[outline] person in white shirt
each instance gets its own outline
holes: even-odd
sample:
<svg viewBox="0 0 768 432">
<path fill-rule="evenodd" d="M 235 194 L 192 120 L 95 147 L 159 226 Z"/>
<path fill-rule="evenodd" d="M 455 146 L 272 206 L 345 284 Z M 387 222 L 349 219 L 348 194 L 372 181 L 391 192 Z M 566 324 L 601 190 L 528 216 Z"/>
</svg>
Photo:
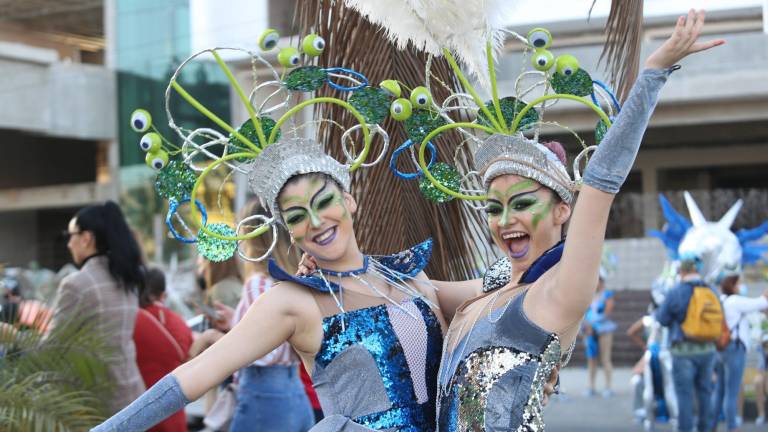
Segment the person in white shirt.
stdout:
<svg viewBox="0 0 768 432">
<path fill-rule="evenodd" d="M 718 414 L 722 407 L 725 415 L 728 431 L 738 431 L 737 412 L 738 397 L 744 373 L 746 356 L 750 343 L 750 327 L 746 316 L 751 313 L 768 309 L 768 289 L 759 297 L 750 298 L 739 294 L 739 273 L 722 274 L 720 278 L 720 285 L 723 295 L 722 302 L 726 325 L 730 331 L 730 341 L 726 348 L 720 353 L 722 362 L 722 373 L 718 377 L 718 390 L 722 387 L 723 391 L 716 391 L 713 400 L 713 430 L 716 426 Z"/>
</svg>

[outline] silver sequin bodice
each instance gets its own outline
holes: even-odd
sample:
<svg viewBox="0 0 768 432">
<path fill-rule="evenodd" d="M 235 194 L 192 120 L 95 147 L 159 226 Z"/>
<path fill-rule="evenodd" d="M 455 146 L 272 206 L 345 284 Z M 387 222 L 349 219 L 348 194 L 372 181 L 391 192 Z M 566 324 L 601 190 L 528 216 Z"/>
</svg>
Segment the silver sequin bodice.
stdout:
<svg viewBox="0 0 768 432">
<path fill-rule="evenodd" d="M 460 431 L 543 431 L 544 425 L 541 415 L 543 394 L 543 387 L 560 358 L 561 350 L 559 339 L 556 334 L 545 331 L 530 321 L 523 312 L 524 293 L 511 300 L 510 304 L 489 314 L 483 314 L 452 351 L 444 353 L 439 377 L 438 412 L 438 430 L 447 432 Z"/>
</svg>

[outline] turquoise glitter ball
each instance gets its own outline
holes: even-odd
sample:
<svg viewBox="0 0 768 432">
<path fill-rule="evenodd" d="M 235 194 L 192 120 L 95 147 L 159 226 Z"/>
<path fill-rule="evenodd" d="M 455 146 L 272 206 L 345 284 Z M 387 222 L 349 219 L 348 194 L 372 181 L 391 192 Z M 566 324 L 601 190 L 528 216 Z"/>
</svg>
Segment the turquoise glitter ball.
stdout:
<svg viewBox="0 0 768 432">
<path fill-rule="evenodd" d="M 237 242 L 232 240 L 223 240 L 212 236 L 202 230 L 198 231 L 197 246 L 197 250 L 200 255 L 213 262 L 220 262 L 225 261 L 233 257 L 237 249 Z M 215 223 L 205 226 L 209 231 L 226 236 L 235 236 L 236 234 L 232 228 L 223 223 Z"/>
<path fill-rule="evenodd" d="M 371 87 L 367 87 L 353 92 L 349 99 L 349 103 L 365 118 L 367 123 L 372 124 L 378 124 L 382 122 L 389 113 L 390 98 L 388 93 L 383 89 Z"/>
<path fill-rule="evenodd" d="M 607 132 L 608 128 L 605 122 L 601 119 L 597 124 L 595 128 L 595 143 L 598 144 L 602 141 L 604 137 Z"/>
<path fill-rule="evenodd" d="M 558 73 L 553 74 L 550 80 L 550 82 L 553 88 L 557 93 L 566 94 L 570 94 L 582 97 L 592 94 L 593 90 L 593 81 L 589 73 L 582 69 L 578 69 L 576 72 L 569 76 Z"/>
<path fill-rule="evenodd" d="M 512 96 L 499 99 L 500 106 L 506 127 L 510 126 L 519 112 L 528 104 Z M 531 128 L 535 123 L 539 121 L 539 116 L 536 110 L 533 108 L 526 112 L 518 126 L 518 130 L 525 130 Z M 478 118 L 478 123 L 490 127 L 492 126 L 485 114 L 482 110 L 478 110 L 477 116 Z M 490 111 L 492 115 L 496 118 L 496 111 L 492 100 L 485 103 L 486 108 Z"/>
<path fill-rule="evenodd" d="M 327 72 L 316 66 L 304 66 L 293 70 L 285 77 L 284 85 L 291 91 L 310 92 L 318 90 L 327 80 L 328 76 Z"/>
<path fill-rule="evenodd" d="M 155 189 L 158 195 L 169 200 L 181 201 L 189 198 L 195 182 L 197 178 L 195 173 L 190 167 L 179 160 L 175 159 L 169 162 L 167 166 L 159 171 L 155 183 Z"/>
<path fill-rule="evenodd" d="M 414 109 L 412 115 L 405 121 L 405 125 L 408 136 L 414 144 L 420 144 L 427 135 L 437 128 L 446 124 L 446 121 L 438 113 L 423 109 Z"/>
<path fill-rule="evenodd" d="M 457 170 L 450 165 L 443 162 L 438 162 L 431 167 L 430 172 L 435 179 L 441 184 L 451 190 L 457 192 L 460 190 L 461 177 Z M 454 197 L 440 190 L 425 176 L 420 181 L 419 188 L 423 195 L 430 200 L 439 203 L 444 203 L 453 199 Z"/>
</svg>

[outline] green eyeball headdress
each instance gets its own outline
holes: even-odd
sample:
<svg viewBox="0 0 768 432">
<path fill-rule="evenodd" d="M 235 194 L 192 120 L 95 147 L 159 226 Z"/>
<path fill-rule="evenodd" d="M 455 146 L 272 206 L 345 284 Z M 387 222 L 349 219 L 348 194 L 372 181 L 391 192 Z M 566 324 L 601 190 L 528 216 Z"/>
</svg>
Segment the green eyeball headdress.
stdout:
<svg viewBox="0 0 768 432">
<path fill-rule="evenodd" d="M 289 47 L 280 50 L 276 58 L 283 67 L 281 74 L 259 54 L 240 48 L 221 48 L 207 49 L 192 55 L 181 64 L 171 78 L 165 93 L 165 108 L 170 128 L 176 132 L 182 144 L 178 146 L 162 136 L 152 123 L 152 117 L 146 110 L 138 109 L 131 115 L 131 127 L 142 135 L 138 145 L 147 154 L 146 163 L 157 171 L 156 192 L 170 202 L 166 222 L 171 234 L 181 242 L 196 243 L 198 252 L 212 261 L 224 261 L 237 253 L 245 260 L 258 261 L 268 257 L 277 240 L 275 225 L 281 221 L 276 201 L 278 192 L 292 175 L 316 172 L 327 173 L 347 190 L 350 183 L 350 173 L 361 167 L 373 165 L 382 159 L 387 150 L 389 137 L 379 124 L 389 113 L 390 95 L 384 88 L 370 87 L 367 78 L 359 72 L 339 67 L 323 68 L 312 65 L 299 66 L 303 57 L 310 58 L 322 55 L 326 42 L 316 34 L 303 38 L 300 49 Z M 208 223 L 208 211 L 198 198 L 205 178 L 218 168 L 227 170 L 227 178 L 236 172 L 247 175 L 253 191 L 271 211 L 272 215 L 250 215 L 233 226 L 223 223 Z M 185 90 L 177 79 L 185 66 L 198 59 L 210 55 L 227 77 L 232 88 L 247 110 L 250 118 L 238 127 L 232 126 L 212 112 Z M 329 122 L 344 130 L 342 142 L 347 162 L 340 162 L 326 154 L 320 144 L 304 137 L 313 131 L 305 131 L 321 122 Z M 337 104 L 350 111 L 359 123 L 347 129 L 329 119 L 297 121 L 295 115 L 305 108 L 320 103 Z M 176 124 L 169 102 L 173 94 L 177 94 L 217 126 L 187 129 Z M 219 53 L 228 50 L 246 54 L 251 60 L 253 82 L 244 90 Z M 273 245 L 262 257 L 248 257 L 239 249 L 239 242 L 262 235 L 271 229 L 273 233 Z M 327 84 L 347 95 L 346 100 L 332 97 L 317 97 L 301 100 L 300 94 L 314 91 Z M 274 50 L 280 40 L 279 34 L 271 29 L 264 32 L 258 42 L 262 51 Z M 374 134 L 382 135 L 382 151 L 374 162 L 366 164 Z M 181 206 L 187 206 L 190 221 L 185 221 L 179 213 Z M 268 80 L 259 81 L 259 68 L 269 72 Z M 287 110 L 275 120 L 269 115 L 279 110 Z M 269 95 L 258 100 L 263 93 Z"/>
<path fill-rule="evenodd" d="M 567 100 L 578 102 L 593 110 L 599 118 L 595 132 L 597 144 L 601 140 L 620 108 L 618 101 L 606 85 L 599 81 L 593 80 L 588 72 L 581 68 L 577 59 L 571 55 L 554 56 L 549 50 L 553 42 L 550 32 L 542 28 L 535 28 L 524 37 L 514 32 L 503 30 L 524 44 L 524 70 L 514 82 L 514 95 L 499 98 L 492 41 L 486 43 L 486 52 L 490 100 L 484 101 L 463 73 L 449 49 L 443 49 L 443 54 L 467 92 L 453 94 L 441 102 L 433 100 L 431 89 L 432 76 L 427 62 L 425 86 L 414 89 L 408 98 L 398 98 L 391 106 L 393 118 L 404 122 L 410 138 L 394 151 L 389 165 L 395 174 L 403 179 L 421 177 L 420 189 L 429 198 L 439 203 L 456 198 L 475 201 L 488 198 L 483 192 L 493 178 L 505 174 L 514 174 L 533 179 L 552 189 L 566 202 L 571 202 L 581 177 L 579 165 L 595 146 L 588 147 L 574 131 L 553 121 L 544 121 L 546 109 L 560 101 Z M 572 178 L 565 166 L 553 152 L 537 141 L 542 125 L 552 125 L 566 129 L 578 139 L 584 149 L 575 159 Z M 442 133 L 454 129 L 459 131 L 464 139 L 456 148 L 454 160 L 459 157 L 461 147 L 467 144 L 474 153 L 471 172 L 461 174 L 450 164 L 436 163 L 436 148 L 431 142 Z M 396 161 L 402 151 L 410 151 L 419 171 L 412 173 L 403 173 L 396 168 Z M 451 111 L 462 111 L 475 117 L 469 121 L 454 121 L 450 115 Z"/>
</svg>

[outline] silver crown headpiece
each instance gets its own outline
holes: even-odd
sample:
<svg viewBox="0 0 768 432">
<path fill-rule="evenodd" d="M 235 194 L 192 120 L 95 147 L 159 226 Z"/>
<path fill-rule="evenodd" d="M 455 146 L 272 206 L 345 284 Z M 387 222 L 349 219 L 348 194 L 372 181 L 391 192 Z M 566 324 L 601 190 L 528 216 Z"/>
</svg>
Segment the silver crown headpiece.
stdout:
<svg viewBox="0 0 768 432">
<path fill-rule="evenodd" d="M 320 144 L 312 140 L 293 139 L 276 145 L 269 146 L 258 156 L 253 159 L 249 176 L 249 184 L 254 193 L 263 200 L 275 217 L 282 222 L 277 201 L 279 192 L 291 177 L 302 174 L 317 173 L 323 173 L 328 175 L 332 178 L 348 192 L 350 187 L 350 173 L 349 166 L 342 164 L 325 152 Z"/>
</svg>

